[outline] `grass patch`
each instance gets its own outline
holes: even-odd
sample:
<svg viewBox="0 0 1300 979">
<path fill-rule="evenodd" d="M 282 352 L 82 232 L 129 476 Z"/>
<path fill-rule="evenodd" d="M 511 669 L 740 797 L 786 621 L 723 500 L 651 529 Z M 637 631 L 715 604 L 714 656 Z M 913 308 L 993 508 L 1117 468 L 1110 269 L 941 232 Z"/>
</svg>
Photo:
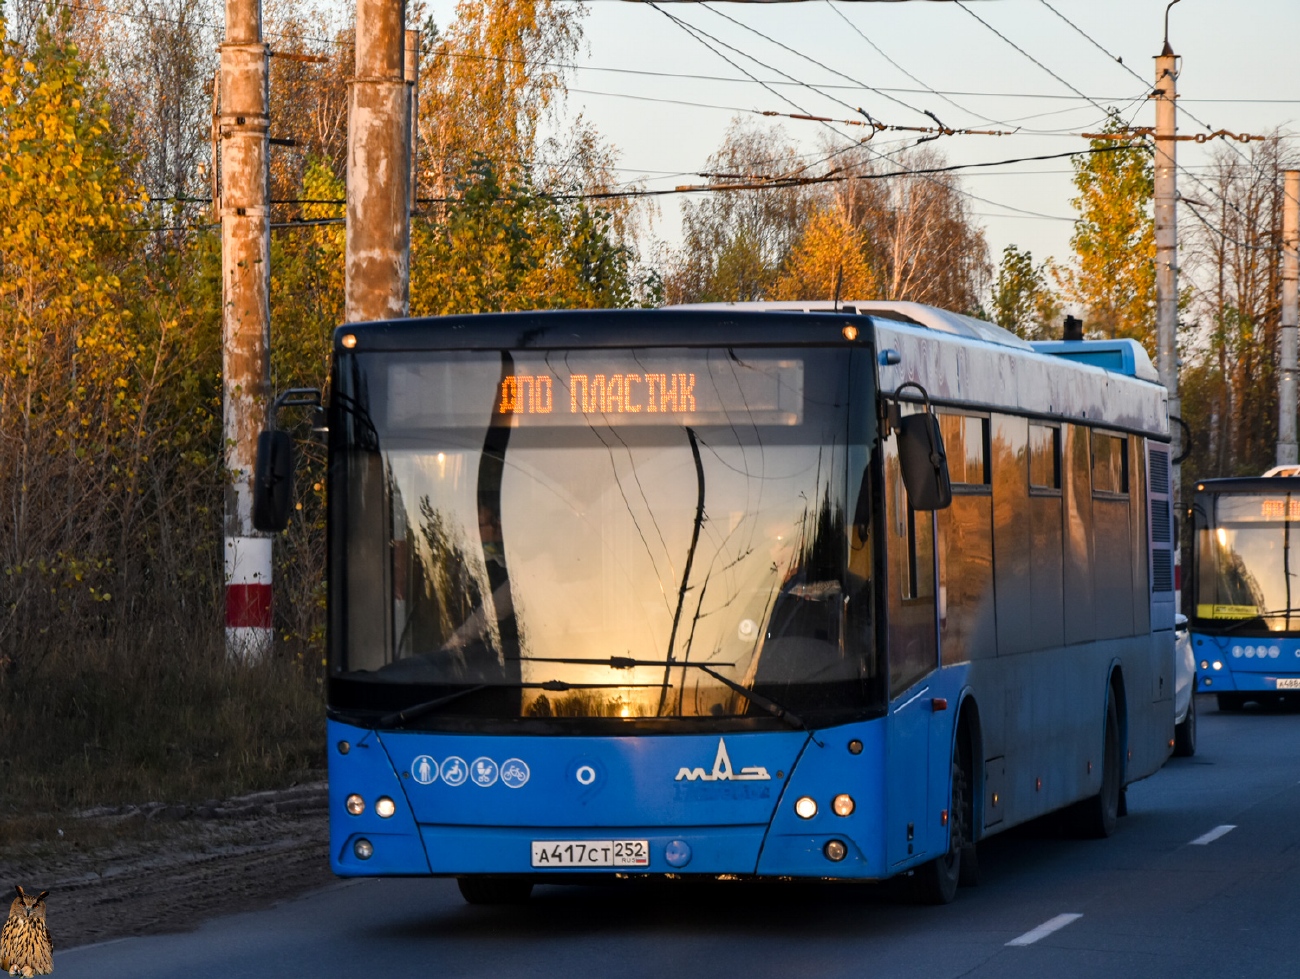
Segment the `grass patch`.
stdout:
<svg viewBox="0 0 1300 979">
<path fill-rule="evenodd" d="M 320 777 L 325 764 L 323 704 L 320 673 L 304 662 L 305 657 L 282 651 L 258 664 L 248 666 L 227 661 L 220 629 L 195 630 L 182 641 L 155 642 L 126 635 L 50 648 L 0 679 L 0 820 L 93 807 L 147 802 L 196 803 Z"/>
</svg>

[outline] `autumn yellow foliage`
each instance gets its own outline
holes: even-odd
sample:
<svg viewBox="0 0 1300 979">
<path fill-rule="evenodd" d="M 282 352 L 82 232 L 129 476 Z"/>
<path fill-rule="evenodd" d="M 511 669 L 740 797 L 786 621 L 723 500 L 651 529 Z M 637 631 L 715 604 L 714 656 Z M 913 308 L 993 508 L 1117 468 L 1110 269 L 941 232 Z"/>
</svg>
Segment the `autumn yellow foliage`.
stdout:
<svg viewBox="0 0 1300 979">
<path fill-rule="evenodd" d="M 853 226 L 841 209 L 832 204 L 817 209 L 808 220 L 800 237 L 792 249 L 774 288 L 774 299 L 785 300 L 871 299 L 879 296 L 880 277 L 865 259 L 862 231 Z"/>
<path fill-rule="evenodd" d="M 5 434 L 0 479 L 13 525 L 7 539 L 18 561 L 42 551 L 32 528 L 40 508 L 61 499 L 78 502 L 88 490 L 117 487 L 134 478 L 131 463 L 122 453 L 122 434 L 138 426 L 140 410 L 138 379 L 143 351 L 135 337 L 113 256 L 122 246 L 122 236 L 141 210 L 144 196 L 123 175 L 110 141 L 106 108 L 88 104 L 75 49 L 42 29 L 33 48 L 25 50 L 10 42 L 0 22 L 0 262 L 0 331 L 0 423 Z"/>
</svg>

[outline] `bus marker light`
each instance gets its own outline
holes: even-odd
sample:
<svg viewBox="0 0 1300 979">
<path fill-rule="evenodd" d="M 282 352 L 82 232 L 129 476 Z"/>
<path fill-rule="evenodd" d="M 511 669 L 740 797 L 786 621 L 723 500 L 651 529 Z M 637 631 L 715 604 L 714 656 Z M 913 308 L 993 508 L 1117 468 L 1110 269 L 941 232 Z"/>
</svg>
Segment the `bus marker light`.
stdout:
<svg viewBox="0 0 1300 979">
<path fill-rule="evenodd" d="M 946 698 L 936 698 L 938 697 L 932 699 L 932 712 L 940 712 L 946 710 L 948 705 L 948 702 Z"/>
<path fill-rule="evenodd" d="M 832 802 L 832 810 L 837 816 L 846 817 L 852 814 L 855 809 L 855 803 L 852 797 L 847 794 L 840 794 L 835 796 Z"/>
<path fill-rule="evenodd" d="M 824 854 L 829 861 L 838 862 L 844 859 L 847 854 L 847 847 L 842 841 L 836 840 L 829 840 L 824 847 Z"/>
<path fill-rule="evenodd" d="M 1212 685 L 1212 678 L 1209 677 L 1205 677 L 1204 680 L 1206 686 L 1208 686 Z"/>
<path fill-rule="evenodd" d="M 858 335 L 858 330 L 856 326 L 851 325 L 847 325 L 843 327 L 842 333 L 845 339 L 851 341 L 855 340 Z"/>
<path fill-rule="evenodd" d="M 351 746 L 347 740 L 338 742 L 337 747 L 339 753 L 345 755 L 349 753 Z"/>
<path fill-rule="evenodd" d="M 341 340 L 341 345 L 347 349 L 352 349 L 356 347 L 357 343 L 357 337 L 353 334 L 345 334 Z"/>
<path fill-rule="evenodd" d="M 356 841 L 353 848 L 355 856 L 362 860 L 368 860 L 373 854 L 373 846 L 370 841 L 363 838 Z"/>
<path fill-rule="evenodd" d="M 1169 739 L 1168 743 L 1168 747 L 1172 749 L 1174 747 L 1175 743 L 1174 739 Z"/>
<path fill-rule="evenodd" d="M 692 851 L 688 843 L 682 840 L 674 840 L 666 845 L 664 853 L 666 863 L 675 868 L 680 868 L 685 866 L 691 861 Z"/>
<path fill-rule="evenodd" d="M 345 806 L 348 812 L 357 817 L 365 812 L 365 804 L 363 798 L 357 794 L 351 794 L 346 798 Z"/>
<path fill-rule="evenodd" d="M 382 818 L 391 818 L 395 813 L 395 803 L 390 797 L 380 797 L 375 804 L 375 812 Z"/>
<path fill-rule="evenodd" d="M 852 739 L 848 744 L 848 749 L 851 754 L 856 755 L 860 754 L 863 750 L 863 746 L 861 741 L 857 739 Z"/>
<path fill-rule="evenodd" d="M 801 818 L 806 819 L 811 819 L 817 814 L 818 808 L 816 801 L 809 796 L 799 797 L 794 806 L 796 814 Z"/>
<path fill-rule="evenodd" d="M 995 807 L 999 804 L 999 795 L 995 792 L 992 796 L 992 805 Z"/>
<path fill-rule="evenodd" d="M 946 827 L 948 825 L 949 815 L 948 811 L 949 810 L 945 809 L 941 811 L 941 815 L 940 819 L 941 825 Z"/>
</svg>

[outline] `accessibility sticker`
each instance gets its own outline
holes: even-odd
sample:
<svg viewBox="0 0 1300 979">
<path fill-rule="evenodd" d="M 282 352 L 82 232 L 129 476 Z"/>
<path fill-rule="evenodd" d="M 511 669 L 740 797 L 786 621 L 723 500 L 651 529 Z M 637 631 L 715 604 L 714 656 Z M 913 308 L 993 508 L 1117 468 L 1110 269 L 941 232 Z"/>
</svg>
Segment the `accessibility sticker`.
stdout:
<svg viewBox="0 0 1300 979">
<path fill-rule="evenodd" d="M 441 770 L 441 776 L 447 785 L 454 787 L 464 784 L 469 776 L 469 770 L 464 760 L 456 756 L 451 756 L 442 763 Z"/>
<path fill-rule="evenodd" d="M 528 765 L 519 758 L 511 758 L 503 762 L 500 769 L 500 778 L 502 783 L 508 787 L 514 789 L 520 788 L 527 783 L 530 777 L 530 770 Z"/>
<path fill-rule="evenodd" d="M 428 755 L 421 755 L 414 758 L 411 764 L 411 773 L 416 782 L 423 785 L 431 784 L 438 778 L 439 772 L 438 762 Z"/>
<path fill-rule="evenodd" d="M 486 757 L 480 757 L 474 760 L 472 767 L 472 778 L 475 784 L 481 787 L 489 787 L 497 781 L 499 773 L 498 767 L 495 761 Z"/>
</svg>

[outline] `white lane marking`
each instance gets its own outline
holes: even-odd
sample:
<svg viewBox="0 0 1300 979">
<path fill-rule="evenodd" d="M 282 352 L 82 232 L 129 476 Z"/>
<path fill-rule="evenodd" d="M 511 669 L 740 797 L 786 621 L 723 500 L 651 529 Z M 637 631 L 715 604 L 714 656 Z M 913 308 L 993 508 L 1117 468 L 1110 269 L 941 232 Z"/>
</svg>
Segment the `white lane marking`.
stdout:
<svg viewBox="0 0 1300 979">
<path fill-rule="evenodd" d="M 1064 913 L 1056 916 L 1033 929 L 1006 943 L 1007 946 L 1026 946 L 1032 944 L 1070 924 L 1083 916 L 1079 913 Z"/>
<path fill-rule="evenodd" d="M 1226 824 L 1219 826 L 1197 838 L 1191 841 L 1189 845 L 1206 845 L 1220 838 L 1235 829 L 1236 825 Z"/>
</svg>

